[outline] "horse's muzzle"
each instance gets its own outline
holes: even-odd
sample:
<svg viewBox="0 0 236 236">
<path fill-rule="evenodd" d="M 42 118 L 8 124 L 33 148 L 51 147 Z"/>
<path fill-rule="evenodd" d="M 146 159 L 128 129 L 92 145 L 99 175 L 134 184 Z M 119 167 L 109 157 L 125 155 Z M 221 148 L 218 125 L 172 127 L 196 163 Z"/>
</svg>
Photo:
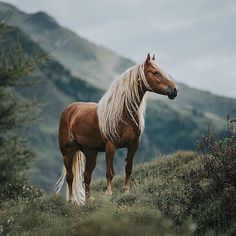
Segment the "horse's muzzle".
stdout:
<svg viewBox="0 0 236 236">
<path fill-rule="evenodd" d="M 169 99 L 173 100 L 177 95 L 177 89 L 176 88 L 172 89 L 173 88 L 168 88 L 167 91 L 167 95 Z"/>
</svg>

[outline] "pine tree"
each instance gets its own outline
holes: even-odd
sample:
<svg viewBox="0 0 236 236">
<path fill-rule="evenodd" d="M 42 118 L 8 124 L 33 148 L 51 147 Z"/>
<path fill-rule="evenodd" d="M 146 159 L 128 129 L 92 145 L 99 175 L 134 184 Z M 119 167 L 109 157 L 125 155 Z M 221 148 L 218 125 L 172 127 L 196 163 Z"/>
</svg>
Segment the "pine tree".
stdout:
<svg viewBox="0 0 236 236">
<path fill-rule="evenodd" d="M 21 130 L 29 121 L 33 119 L 33 109 L 35 106 L 35 102 L 25 99 L 19 92 L 20 89 L 31 84 L 31 81 L 29 75 L 36 70 L 38 65 L 45 59 L 46 55 L 45 53 L 41 53 L 35 56 L 29 55 L 23 52 L 19 42 L 12 50 L 6 49 L 5 45 L 7 45 L 6 38 L 7 33 L 12 29 L 2 22 L 0 24 L 0 185 L 22 183 L 25 179 L 26 170 L 30 167 L 31 160 L 34 158 L 35 154 L 27 144 L 26 137 L 23 137 Z"/>
</svg>

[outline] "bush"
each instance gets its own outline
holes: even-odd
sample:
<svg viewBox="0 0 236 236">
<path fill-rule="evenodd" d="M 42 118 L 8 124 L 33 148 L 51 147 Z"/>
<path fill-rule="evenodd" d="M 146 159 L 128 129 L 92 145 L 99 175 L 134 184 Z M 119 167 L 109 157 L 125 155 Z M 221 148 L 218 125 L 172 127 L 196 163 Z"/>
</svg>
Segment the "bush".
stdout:
<svg viewBox="0 0 236 236">
<path fill-rule="evenodd" d="M 236 136 L 226 133 L 224 137 L 220 138 L 214 131 L 210 131 L 207 136 L 203 138 L 199 145 L 200 150 L 201 148 L 203 166 L 206 173 L 208 177 L 212 179 L 215 185 L 215 190 L 217 191 L 227 186 L 227 188 L 236 188 Z"/>
<path fill-rule="evenodd" d="M 207 212 L 202 212 L 202 217 L 204 220 L 204 224 L 211 226 L 217 231 L 224 231 L 231 226 L 235 222 L 236 218 L 236 136 L 230 132 L 227 132 L 220 136 L 215 133 L 216 132 L 210 130 L 207 136 L 204 137 L 199 143 L 201 161 L 205 175 L 209 182 L 208 190 L 205 203 L 205 207 L 207 208 Z M 202 203 L 202 208 L 204 205 Z"/>
<path fill-rule="evenodd" d="M 23 184 L 6 184 L 0 186 L 0 205 L 5 201 L 12 200 L 16 200 L 21 198 L 27 200 L 34 200 L 34 199 L 42 196 L 43 194 L 42 190 L 34 186 L 27 185 Z"/>
</svg>

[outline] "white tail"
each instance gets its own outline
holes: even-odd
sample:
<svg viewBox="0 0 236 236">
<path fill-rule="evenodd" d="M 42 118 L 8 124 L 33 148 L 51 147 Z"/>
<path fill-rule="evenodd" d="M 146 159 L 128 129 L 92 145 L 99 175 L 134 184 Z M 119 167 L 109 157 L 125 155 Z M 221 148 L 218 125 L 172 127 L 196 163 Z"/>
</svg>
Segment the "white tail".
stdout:
<svg viewBox="0 0 236 236">
<path fill-rule="evenodd" d="M 74 176 L 72 186 L 72 201 L 75 201 L 78 205 L 86 203 L 85 202 L 85 193 L 84 176 L 85 158 L 82 152 L 80 151 L 78 151 L 75 155 L 73 159 L 72 170 Z M 66 177 L 66 169 L 64 165 L 63 168 L 62 173 L 55 186 L 55 192 L 58 194 L 60 191 L 62 187 Z M 67 184 L 66 192 L 67 200 L 69 200 L 69 193 L 68 186 Z"/>
</svg>

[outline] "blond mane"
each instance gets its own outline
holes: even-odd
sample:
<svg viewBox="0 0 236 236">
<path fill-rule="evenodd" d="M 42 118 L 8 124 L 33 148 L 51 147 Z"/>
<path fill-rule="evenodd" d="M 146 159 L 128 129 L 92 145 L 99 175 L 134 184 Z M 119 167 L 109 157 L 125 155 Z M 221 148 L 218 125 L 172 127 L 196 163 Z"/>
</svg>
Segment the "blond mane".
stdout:
<svg viewBox="0 0 236 236">
<path fill-rule="evenodd" d="M 143 97 L 143 100 L 140 96 L 139 91 L 139 81 L 142 80 L 145 86 L 149 90 L 151 90 L 144 73 L 144 64 L 140 65 L 136 65 L 128 69 L 118 78 L 114 81 L 108 90 L 103 96 L 98 103 L 97 109 L 97 113 L 98 117 L 100 130 L 103 136 L 107 139 L 120 139 L 119 134 L 118 125 L 121 120 L 122 122 L 122 116 L 125 109 L 128 113 L 129 117 L 133 120 L 135 124 L 140 130 L 142 132 L 144 128 L 144 117 L 146 106 L 146 96 Z M 138 121 L 136 121 L 135 117 L 138 117 Z"/>
</svg>

